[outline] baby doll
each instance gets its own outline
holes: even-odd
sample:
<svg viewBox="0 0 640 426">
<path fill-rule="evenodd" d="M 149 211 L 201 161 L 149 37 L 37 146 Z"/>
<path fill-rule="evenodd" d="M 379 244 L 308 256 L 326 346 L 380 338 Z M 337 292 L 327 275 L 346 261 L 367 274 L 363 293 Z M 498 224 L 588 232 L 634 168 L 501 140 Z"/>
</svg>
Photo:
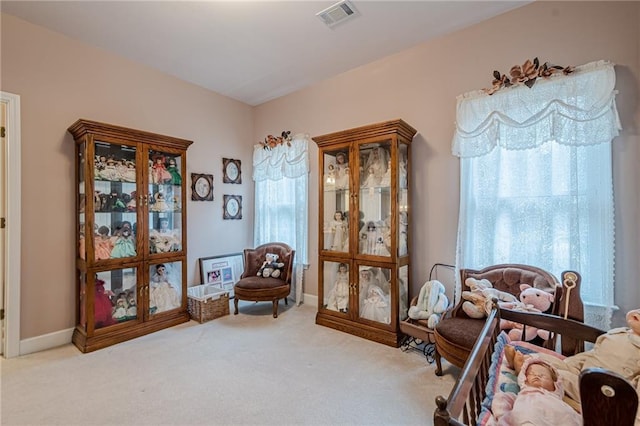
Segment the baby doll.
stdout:
<svg viewBox="0 0 640 426">
<path fill-rule="evenodd" d="M 349 168 L 347 156 L 344 152 L 340 152 L 336 154 L 335 177 L 335 187 L 338 189 L 347 189 L 349 186 Z"/>
<path fill-rule="evenodd" d="M 493 398 L 491 410 L 499 425 L 506 425 L 513 426 L 520 425 L 553 426 L 557 425 L 570 426 L 574 425 L 578 426 L 582 425 L 581 416 L 563 400 L 563 387 L 557 372 L 551 365 L 540 359 L 534 358 L 529 358 L 524 363 L 518 377 L 518 383 L 520 390 L 517 395 L 511 392 L 497 392 Z"/>
<path fill-rule="evenodd" d="M 585 369 L 595 367 L 603 368 L 619 374 L 629 381 L 636 390 L 640 390 L 640 308 L 628 312 L 626 316 L 628 327 L 615 328 L 598 337 L 592 349 L 560 360 L 554 357 L 542 354 L 530 355 L 525 355 L 517 351 L 511 346 L 505 346 L 505 356 L 509 365 L 513 366 L 517 372 L 529 356 L 539 357 L 550 363 L 557 369 L 568 396 L 576 401 L 580 401 L 579 386 L 579 374 Z M 640 424 L 640 414 L 635 423 Z"/>
</svg>

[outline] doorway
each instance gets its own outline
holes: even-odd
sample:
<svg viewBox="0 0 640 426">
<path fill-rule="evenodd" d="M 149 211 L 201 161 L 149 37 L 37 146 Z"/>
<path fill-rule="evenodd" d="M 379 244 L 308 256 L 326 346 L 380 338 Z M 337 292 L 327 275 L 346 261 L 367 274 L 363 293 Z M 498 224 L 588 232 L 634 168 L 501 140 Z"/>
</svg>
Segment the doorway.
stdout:
<svg viewBox="0 0 640 426">
<path fill-rule="evenodd" d="M 0 136 L 1 143 L 0 150 L 0 317 L 0 354 L 6 358 L 17 357 L 20 353 L 20 267 L 21 246 L 20 242 L 21 222 L 20 210 L 21 206 L 21 183 L 20 179 L 21 159 L 20 106 L 20 96 L 5 92 L 0 92 L 0 119 L 1 123 Z"/>
</svg>

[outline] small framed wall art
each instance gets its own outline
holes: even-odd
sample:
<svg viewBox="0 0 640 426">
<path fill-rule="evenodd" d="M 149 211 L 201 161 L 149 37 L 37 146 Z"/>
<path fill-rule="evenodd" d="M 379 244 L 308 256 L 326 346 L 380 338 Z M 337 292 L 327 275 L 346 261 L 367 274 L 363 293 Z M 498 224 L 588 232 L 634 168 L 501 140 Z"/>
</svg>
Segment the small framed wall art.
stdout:
<svg viewBox="0 0 640 426">
<path fill-rule="evenodd" d="M 223 195 L 223 219 L 242 219 L 242 196 L 236 195 Z"/>
<path fill-rule="evenodd" d="M 191 199 L 194 201 L 213 201 L 213 175 L 207 174 L 191 173 L 192 184 L 191 187 L 192 191 L 192 195 Z"/>
<path fill-rule="evenodd" d="M 223 183 L 241 184 L 241 161 L 234 159 L 223 158 Z"/>
</svg>

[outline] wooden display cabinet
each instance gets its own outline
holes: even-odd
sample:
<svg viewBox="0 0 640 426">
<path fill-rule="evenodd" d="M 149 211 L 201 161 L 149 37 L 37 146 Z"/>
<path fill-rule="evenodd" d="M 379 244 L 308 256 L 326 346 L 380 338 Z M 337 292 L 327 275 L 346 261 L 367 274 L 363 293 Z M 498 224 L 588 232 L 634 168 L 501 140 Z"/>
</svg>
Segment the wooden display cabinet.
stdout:
<svg viewBox="0 0 640 426">
<path fill-rule="evenodd" d="M 88 352 L 188 321 L 186 282 L 186 151 L 192 141 L 80 119 L 67 129 L 73 136 L 76 145 L 77 235 L 77 322 L 72 341 L 83 352 Z"/>
<path fill-rule="evenodd" d="M 320 201 L 319 234 L 319 303 L 316 323 L 398 348 L 403 337 L 398 324 L 407 317 L 409 299 L 410 239 L 408 233 L 410 213 L 410 189 L 408 180 L 410 163 L 410 144 L 417 131 L 402 120 L 394 120 L 312 138 L 319 146 L 319 168 L 322 174 L 319 185 Z"/>
</svg>

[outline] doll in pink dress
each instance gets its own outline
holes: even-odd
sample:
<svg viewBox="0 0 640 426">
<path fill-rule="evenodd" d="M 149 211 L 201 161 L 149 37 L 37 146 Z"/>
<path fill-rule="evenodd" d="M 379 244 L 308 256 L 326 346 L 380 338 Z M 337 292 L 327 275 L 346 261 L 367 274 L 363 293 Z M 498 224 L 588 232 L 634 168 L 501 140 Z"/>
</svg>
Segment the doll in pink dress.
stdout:
<svg viewBox="0 0 640 426">
<path fill-rule="evenodd" d="M 164 162 L 164 157 L 160 156 L 156 156 L 153 161 L 152 172 L 152 178 L 153 182 L 159 184 L 170 183 L 172 180 L 172 176 L 170 172 L 166 168 Z"/>
<path fill-rule="evenodd" d="M 518 383 L 520 390 L 518 394 L 510 392 L 497 392 L 493 398 L 491 410 L 499 426 L 518 426 L 522 425 L 541 426 L 578 426 L 582 425 L 582 418 L 571 406 L 563 401 L 564 391 L 557 370 L 541 359 L 531 357 L 525 361 L 518 376 Z"/>
</svg>

